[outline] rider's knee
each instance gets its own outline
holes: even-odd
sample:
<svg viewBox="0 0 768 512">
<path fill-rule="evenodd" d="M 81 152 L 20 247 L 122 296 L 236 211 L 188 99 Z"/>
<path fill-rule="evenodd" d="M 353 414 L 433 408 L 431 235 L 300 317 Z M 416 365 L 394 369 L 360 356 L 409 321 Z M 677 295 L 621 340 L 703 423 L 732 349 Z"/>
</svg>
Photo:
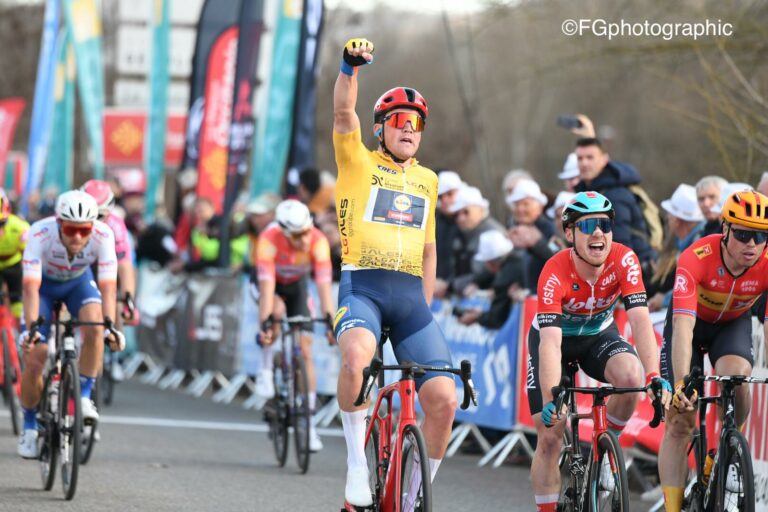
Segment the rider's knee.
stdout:
<svg viewBox="0 0 768 512">
<path fill-rule="evenodd" d="M 35 347 L 29 352 L 24 355 L 24 369 L 23 373 L 28 373 L 34 375 L 38 375 L 42 374 L 45 363 L 47 350 L 47 346 L 40 347 L 42 348 Z"/>
<path fill-rule="evenodd" d="M 559 453 L 562 446 L 562 433 L 558 429 L 550 428 L 542 428 L 537 433 L 537 451 L 546 454 L 554 452 Z"/>
<path fill-rule="evenodd" d="M 690 437 L 693 431 L 695 423 L 695 412 L 690 412 L 686 413 L 680 413 L 672 415 L 669 415 L 666 421 L 666 428 L 665 433 L 675 439 L 684 439 L 687 441 Z"/>
<path fill-rule="evenodd" d="M 371 356 L 371 352 L 361 340 L 358 342 L 346 343 L 342 349 L 342 371 L 348 371 L 357 374 L 361 372 L 364 368 L 370 364 Z"/>
<path fill-rule="evenodd" d="M 441 379 L 427 381 L 422 388 L 420 392 L 422 408 L 424 409 L 426 414 L 439 420 L 443 420 L 452 423 L 457 406 L 457 400 L 454 385 L 441 383 Z"/>
</svg>

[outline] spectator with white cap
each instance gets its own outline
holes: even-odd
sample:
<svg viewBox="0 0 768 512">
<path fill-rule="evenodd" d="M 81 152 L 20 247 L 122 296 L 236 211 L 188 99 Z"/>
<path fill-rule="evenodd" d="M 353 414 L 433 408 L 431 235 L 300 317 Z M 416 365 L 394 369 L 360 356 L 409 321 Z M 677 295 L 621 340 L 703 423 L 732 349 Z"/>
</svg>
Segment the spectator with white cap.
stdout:
<svg viewBox="0 0 768 512">
<path fill-rule="evenodd" d="M 450 277 L 445 280 L 438 279 L 435 288 L 435 296 L 444 296 L 451 292 L 462 295 L 469 285 L 481 279 L 483 273 L 487 272 L 481 262 L 474 260 L 479 244 L 479 237 L 483 233 L 492 229 L 504 233 L 504 228 L 500 223 L 489 216 L 488 208 L 489 204 L 477 187 L 466 186 L 460 189 L 455 201 L 449 211 L 455 215 L 456 223 L 459 229 L 459 235 L 454 239 L 453 252 L 453 268 Z"/>
<path fill-rule="evenodd" d="M 492 301 L 488 310 L 484 312 L 478 309 L 470 309 L 463 312 L 459 318 L 459 322 L 468 325 L 476 322 L 487 328 L 494 329 L 500 328 L 509 317 L 513 301 L 512 296 L 522 289 L 526 289 L 524 263 L 519 254 L 513 251 L 514 245 L 503 233 L 493 230 L 480 234 L 478 250 L 474 259 L 484 265 L 490 279 L 484 283 L 480 282 L 475 283 L 481 288 L 492 290 Z"/>
<path fill-rule="evenodd" d="M 547 216 L 554 221 L 555 233 L 549 240 L 549 246 L 551 250 L 556 252 L 568 246 L 562 226 L 561 218 L 563 210 L 568 203 L 575 197 L 575 193 L 567 191 L 561 191 L 557 196 L 552 206 L 546 210 Z"/>
<path fill-rule="evenodd" d="M 455 221 L 455 216 L 450 210 L 454 203 L 460 189 L 465 185 L 457 173 L 450 170 L 443 170 L 438 173 L 438 201 L 436 217 L 437 278 L 446 279 L 450 277 L 453 265 L 452 254 L 453 240 L 458 236 L 459 231 Z"/>
<path fill-rule="evenodd" d="M 571 152 L 568 156 L 564 164 L 563 170 L 557 175 L 558 179 L 562 180 L 565 190 L 573 193 L 580 180 L 580 173 L 578 165 L 578 160 L 575 152 Z"/>
<path fill-rule="evenodd" d="M 712 208 L 720 203 L 722 192 L 728 183 L 723 177 L 711 175 L 702 178 L 695 184 L 698 203 L 706 222 L 702 230 L 701 236 L 707 236 L 711 234 L 717 234 L 721 232 L 721 219 L 719 210 Z"/>
<path fill-rule="evenodd" d="M 674 192 L 672 197 L 661 202 L 661 207 L 666 213 L 668 232 L 665 242 L 650 280 L 648 291 L 649 298 L 648 303 L 649 310 L 654 311 L 668 307 L 671 301 L 678 255 L 700 237 L 705 218 L 699 205 L 696 188 L 687 184 L 680 184 Z"/>
<path fill-rule="evenodd" d="M 528 283 L 537 283 L 539 274 L 545 263 L 555 252 L 549 246 L 549 240 L 555 233 L 554 223 L 544 215 L 544 209 L 548 201 L 546 196 L 535 181 L 529 180 L 520 180 L 516 186 L 512 194 L 506 197 L 507 204 L 511 207 L 515 224 L 509 231 L 509 237 L 516 248 L 524 251 L 527 268 Z"/>
</svg>

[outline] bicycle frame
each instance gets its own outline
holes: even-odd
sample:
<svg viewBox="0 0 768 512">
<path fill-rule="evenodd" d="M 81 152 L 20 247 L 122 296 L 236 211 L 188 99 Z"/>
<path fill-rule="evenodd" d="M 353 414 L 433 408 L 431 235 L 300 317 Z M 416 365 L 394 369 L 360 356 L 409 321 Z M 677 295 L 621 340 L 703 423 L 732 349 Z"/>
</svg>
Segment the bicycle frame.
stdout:
<svg viewBox="0 0 768 512">
<path fill-rule="evenodd" d="M 13 331 L 13 326 L 15 322 L 15 318 L 11 313 L 6 300 L 8 296 L 0 291 L 0 331 L 5 332 L 5 343 L 7 343 L 10 362 L 15 372 L 16 381 L 14 384 L 14 390 L 19 397 L 21 390 L 21 372 L 20 361 Z M 0 360 L 4 363 L 0 365 L 0 383 L 4 381 L 5 375 L 4 371 L 5 363 L 3 357 L 2 346 L 0 346 Z"/>
</svg>

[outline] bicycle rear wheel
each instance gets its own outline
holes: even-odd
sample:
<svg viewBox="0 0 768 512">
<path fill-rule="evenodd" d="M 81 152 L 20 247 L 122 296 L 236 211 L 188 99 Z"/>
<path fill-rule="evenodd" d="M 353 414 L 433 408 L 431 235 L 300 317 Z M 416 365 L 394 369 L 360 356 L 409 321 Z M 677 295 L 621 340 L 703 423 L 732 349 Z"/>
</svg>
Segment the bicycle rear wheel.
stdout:
<svg viewBox="0 0 768 512">
<path fill-rule="evenodd" d="M 81 451 L 81 459 L 80 463 L 83 465 L 87 464 L 92 454 L 95 445 L 98 426 L 98 422 L 95 422 L 89 425 L 83 425 L 83 429 L 81 437 L 82 446 Z M 102 383 L 103 376 L 97 378 L 91 393 L 91 399 L 96 404 L 97 410 L 101 410 L 101 406 L 103 402 Z"/>
<path fill-rule="evenodd" d="M 294 401 L 291 416 L 294 429 L 295 445 L 297 461 L 303 475 L 308 471 L 310 459 L 309 438 L 309 432 L 312 418 L 309 404 L 308 391 L 308 380 L 306 370 L 306 365 L 303 356 L 299 354 L 294 357 L 293 366 L 294 377 L 293 381 L 294 387 L 294 391 L 293 395 Z"/>
<path fill-rule="evenodd" d="M 280 467 L 284 466 L 287 458 L 288 438 L 289 409 L 287 401 L 287 391 L 285 379 L 283 373 L 282 354 L 278 351 L 274 356 L 273 375 L 275 395 L 272 401 L 274 409 L 270 417 L 270 433 L 276 458 Z"/>
<path fill-rule="evenodd" d="M 39 435 L 38 440 L 38 448 L 41 478 L 44 490 L 49 491 L 53 486 L 55 478 L 58 454 L 59 449 L 58 444 L 59 440 L 57 418 L 54 408 L 58 407 L 58 395 L 53 395 L 57 403 L 51 402 L 51 387 L 59 383 L 53 381 L 54 376 L 59 375 L 53 370 L 46 377 L 41 400 L 39 405 L 38 422 Z"/>
<path fill-rule="evenodd" d="M 429 459 L 423 434 L 416 425 L 406 425 L 403 432 L 402 447 L 402 464 L 400 474 L 400 495 L 398 499 L 400 503 L 400 510 L 414 510 L 414 512 L 428 512 L 432 511 L 431 478 L 429 464 Z"/>
<path fill-rule="evenodd" d="M 62 369 L 59 409 L 60 413 L 59 425 L 62 486 L 67 500 L 71 500 L 74 496 L 76 491 L 81 455 L 82 410 L 79 374 L 75 360 L 66 360 Z"/>
<path fill-rule="evenodd" d="M 6 329 L 0 330 L 0 339 L 2 340 L 3 360 L 3 393 L 5 402 L 8 407 L 11 419 L 12 428 L 14 435 L 18 436 L 21 432 L 22 418 L 21 406 L 19 398 L 16 392 L 15 380 L 21 377 L 16 375 L 15 367 L 11 358 L 9 344 L 14 341 L 8 339 Z"/>
<path fill-rule="evenodd" d="M 105 353 L 102 374 L 99 379 L 101 386 L 101 400 L 106 407 L 112 405 L 115 383 L 112 376 L 113 353 L 107 350 Z M 100 405 L 97 401 L 97 406 Z"/>
<path fill-rule="evenodd" d="M 378 506 L 381 501 L 384 487 L 384 480 L 386 473 L 386 463 L 379 458 L 379 424 L 375 423 L 372 430 L 371 435 L 365 445 L 365 452 L 369 473 L 369 484 L 373 497 L 374 510 L 378 510 Z M 370 416 L 365 420 L 368 426 L 372 420 Z"/>
<path fill-rule="evenodd" d="M 714 501 L 711 510 L 724 511 L 755 512 L 754 480 L 752 462 L 749 447 L 745 438 L 740 432 L 734 430 L 728 432 L 721 441 L 718 458 L 716 465 L 712 471 L 712 480 L 710 488 L 715 494 L 713 499 L 710 494 L 710 502 Z"/>
<path fill-rule="evenodd" d="M 609 431 L 599 435 L 597 442 L 598 455 L 596 463 L 590 456 L 589 483 L 588 489 L 589 503 L 589 510 L 596 512 L 604 511 L 623 512 L 630 510 L 629 494 L 626 471 L 623 458 L 623 452 L 615 435 Z"/>
</svg>

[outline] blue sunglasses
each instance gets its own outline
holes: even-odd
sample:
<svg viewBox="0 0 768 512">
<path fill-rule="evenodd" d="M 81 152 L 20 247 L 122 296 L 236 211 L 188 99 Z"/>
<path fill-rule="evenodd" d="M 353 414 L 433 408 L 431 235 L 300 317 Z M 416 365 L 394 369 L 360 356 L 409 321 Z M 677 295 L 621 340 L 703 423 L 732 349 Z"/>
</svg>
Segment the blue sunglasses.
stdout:
<svg viewBox="0 0 768 512">
<path fill-rule="evenodd" d="M 577 228 L 583 233 L 587 235 L 592 235 L 598 227 L 604 233 L 610 233 L 613 228 L 613 220 L 608 218 L 593 218 L 591 219 L 579 220 L 574 223 Z"/>
</svg>

